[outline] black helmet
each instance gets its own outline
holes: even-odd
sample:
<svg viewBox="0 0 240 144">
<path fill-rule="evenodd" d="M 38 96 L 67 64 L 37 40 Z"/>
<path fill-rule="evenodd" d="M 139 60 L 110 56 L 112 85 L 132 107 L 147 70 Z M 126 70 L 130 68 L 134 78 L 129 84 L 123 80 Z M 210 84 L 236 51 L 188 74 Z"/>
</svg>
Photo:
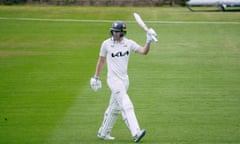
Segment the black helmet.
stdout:
<svg viewBox="0 0 240 144">
<path fill-rule="evenodd" d="M 121 35 L 119 36 L 124 37 L 122 36 L 126 35 L 127 31 L 126 30 L 126 24 L 122 21 L 115 21 L 114 23 L 113 21 L 112 28 L 111 26 L 110 31 L 111 35 L 113 35 L 113 31 L 116 31 L 121 32 Z"/>
</svg>

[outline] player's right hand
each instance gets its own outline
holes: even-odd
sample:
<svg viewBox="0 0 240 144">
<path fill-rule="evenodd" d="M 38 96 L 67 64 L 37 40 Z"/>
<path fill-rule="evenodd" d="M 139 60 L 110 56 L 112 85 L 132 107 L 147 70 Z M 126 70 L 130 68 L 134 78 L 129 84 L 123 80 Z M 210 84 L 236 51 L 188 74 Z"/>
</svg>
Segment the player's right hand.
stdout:
<svg viewBox="0 0 240 144">
<path fill-rule="evenodd" d="M 92 77 L 90 80 L 90 85 L 92 89 L 96 92 L 102 87 L 102 85 L 101 80 L 97 77 Z"/>
</svg>

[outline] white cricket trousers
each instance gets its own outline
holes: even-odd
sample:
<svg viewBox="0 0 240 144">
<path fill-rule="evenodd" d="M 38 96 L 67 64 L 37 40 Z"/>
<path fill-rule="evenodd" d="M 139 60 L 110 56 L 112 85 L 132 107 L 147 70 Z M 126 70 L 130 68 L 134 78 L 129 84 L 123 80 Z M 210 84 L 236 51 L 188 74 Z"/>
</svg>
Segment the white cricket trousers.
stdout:
<svg viewBox="0 0 240 144">
<path fill-rule="evenodd" d="M 135 114 L 133 105 L 127 93 L 129 82 L 128 78 L 125 80 L 113 79 L 109 79 L 109 77 L 107 81 L 109 88 L 110 88 L 112 93 L 111 96 L 110 100 L 109 105 L 105 112 L 103 121 L 101 126 L 99 129 L 98 134 L 99 134 L 103 136 L 110 135 L 111 131 L 116 120 L 119 114 L 121 114 L 124 121 L 130 131 L 132 136 L 135 136 L 140 130 L 139 124 L 138 122 Z"/>
</svg>

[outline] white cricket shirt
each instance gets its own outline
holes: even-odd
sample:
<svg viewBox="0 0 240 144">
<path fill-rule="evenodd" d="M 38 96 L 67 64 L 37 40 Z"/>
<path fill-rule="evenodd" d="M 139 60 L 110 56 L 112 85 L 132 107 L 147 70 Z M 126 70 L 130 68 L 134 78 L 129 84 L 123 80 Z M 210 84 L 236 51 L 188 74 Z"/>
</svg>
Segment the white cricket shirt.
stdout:
<svg viewBox="0 0 240 144">
<path fill-rule="evenodd" d="M 106 57 L 108 74 L 107 73 L 108 78 L 119 78 L 123 80 L 128 78 L 127 69 L 128 71 L 128 63 L 131 51 L 135 51 L 134 52 L 139 48 L 140 48 L 140 45 L 135 42 L 135 41 L 128 39 L 124 37 L 122 41 L 120 42 L 114 41 L 113 38 L 110 38 L 104 41 L 102 44 L 100 51 L 100 56 Z"/>
</svg>

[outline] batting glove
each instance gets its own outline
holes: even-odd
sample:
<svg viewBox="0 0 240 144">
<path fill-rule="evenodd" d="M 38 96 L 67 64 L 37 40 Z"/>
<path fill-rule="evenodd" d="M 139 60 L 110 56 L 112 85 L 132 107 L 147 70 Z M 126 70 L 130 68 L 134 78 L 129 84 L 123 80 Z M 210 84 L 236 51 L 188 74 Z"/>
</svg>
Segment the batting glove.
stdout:
<svg viewBox="0 0 240 144">
<path fill-rule="evenodd" d="M 153 30 L 155 29 L 150 28 L 147 33 L 147 37 L 146 42 L 148 44 L 152 42 L 153 41 L 157 42 L 158 41 L 157 38 L 157 33 Z"/>
<path fill-rule="evenodd" d="M 102 85 L 101 81 L 98 77 L 94 76 L 96 77 L 92 77 L 90 80 L 90 85 L 92 89 L 96 92 L 102 87 Z"/>
</svg>

